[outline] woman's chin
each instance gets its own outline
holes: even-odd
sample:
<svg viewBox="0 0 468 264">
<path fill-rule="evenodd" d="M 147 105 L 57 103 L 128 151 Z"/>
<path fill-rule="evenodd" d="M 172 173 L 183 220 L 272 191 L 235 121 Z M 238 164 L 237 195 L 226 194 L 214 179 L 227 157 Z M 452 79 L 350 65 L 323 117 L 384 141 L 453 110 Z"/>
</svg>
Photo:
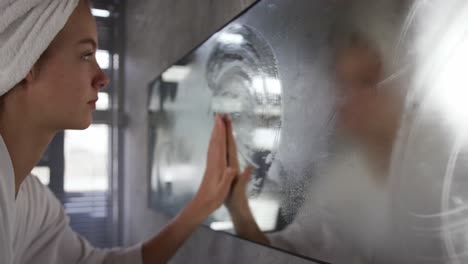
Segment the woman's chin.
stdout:
<svg viewBox="0 0 468 264">
<path fill-rule="evenodd" d="M 84 120 L 78 120 L 75 122 L 71 122 L 64 126 L 64 129 L 69 130 L 83 130 L 88 128 L 92 123 L 92 117 L 89 118 Z"/>
</svg>

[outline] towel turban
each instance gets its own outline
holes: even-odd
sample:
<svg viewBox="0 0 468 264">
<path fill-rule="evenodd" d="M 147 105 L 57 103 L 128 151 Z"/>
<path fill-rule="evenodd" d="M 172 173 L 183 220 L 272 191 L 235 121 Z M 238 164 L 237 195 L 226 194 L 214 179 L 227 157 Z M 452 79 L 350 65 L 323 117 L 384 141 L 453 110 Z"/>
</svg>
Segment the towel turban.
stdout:
<svg viewBox="0 0 468 264">
<path fill-rule="evenodd" d="M 0 96 L 6 93 L 17 84 L 26 77 L 28 73 L 59 32 L 64 26 L 72 13 L 78 4 L 79 0 L 0 0 Z"/>
</svg>

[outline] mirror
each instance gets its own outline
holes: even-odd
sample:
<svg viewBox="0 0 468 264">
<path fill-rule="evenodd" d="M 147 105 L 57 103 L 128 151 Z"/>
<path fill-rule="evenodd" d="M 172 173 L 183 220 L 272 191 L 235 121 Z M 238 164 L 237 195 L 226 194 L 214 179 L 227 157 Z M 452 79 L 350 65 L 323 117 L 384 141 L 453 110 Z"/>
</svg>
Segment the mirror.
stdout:
<svg viewBox="0 0 468 264">
<path fill-rule="evenodd" d="M 467 72 L 468 66 L 468 3 L 458 0 L 447 3 L 443 1 L 377 0 L 338 1 L 319 0 L 263 0 L 258 2 L 160 75 L 150 82 L 148 99 L 150 147 L 151 207 L 173 216 L 193 197 L 202 179 L 209 137 L 213 123 L 213 113 L 227 113 L 232 120 L 242 168 L 253 165 L 254 169 L 247 191 L 250 208 L 259 227 L 267 236 L 272 246 L 301 256 L 333 263 L 466 263 L 468 236 L 467 205 L 468 191 L 467 150 L 468 92 Z M 211 229 L 234 233 L 233 223 L 226 209 L 221 207 L 204 223 Z"/>
</svg>

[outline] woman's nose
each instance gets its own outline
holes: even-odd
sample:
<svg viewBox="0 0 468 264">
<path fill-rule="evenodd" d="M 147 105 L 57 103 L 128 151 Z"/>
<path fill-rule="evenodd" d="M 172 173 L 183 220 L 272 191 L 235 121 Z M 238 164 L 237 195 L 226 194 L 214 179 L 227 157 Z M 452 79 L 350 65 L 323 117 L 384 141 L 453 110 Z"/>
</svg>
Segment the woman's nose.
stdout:
<svg viewBox="0 0 468 264">
<path fill-rule="evenodd" d="M 99 71 L 98 75 L 95 80 L 95 84 L 94 86 L 95 88 L 100 90 L 101 89 L 108 85 L 108 84 L 110 81 L 109 77 L 107 76 L 103 70 L 99 67 Z"/>
</svg>

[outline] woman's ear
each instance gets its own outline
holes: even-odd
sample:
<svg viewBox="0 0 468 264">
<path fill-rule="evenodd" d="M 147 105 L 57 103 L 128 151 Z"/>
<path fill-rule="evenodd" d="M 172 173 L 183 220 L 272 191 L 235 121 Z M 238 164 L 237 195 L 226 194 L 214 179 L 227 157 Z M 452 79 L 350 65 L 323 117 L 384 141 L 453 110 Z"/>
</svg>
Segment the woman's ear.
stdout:
<svg viewBox="0 0 468 264">
<path fill-rule="evenodd" d="M 26 87 L 30 87 L 33 83 L 33 82 L 37 80 L 39 72 L 39 71 L 38 67 L 37 62 L 28 73 L 24 79 L 23 78 L 22 85 Z"/>
<path fill-rule="evenodd" d="M 34 75 L 35 75 L 33 71 L 32 69 L 31 72 L 30 70 L 24 79 L 24 82 L 27 83 L 32 83 L 34 80 Z"/>
<path fill-rule="evenodd" d="M 34 80 L 34 75 L 31 70 L 22 81 L 17 84 L 14 88 L 25 89 L 31 86 Z"/>
</svg>

